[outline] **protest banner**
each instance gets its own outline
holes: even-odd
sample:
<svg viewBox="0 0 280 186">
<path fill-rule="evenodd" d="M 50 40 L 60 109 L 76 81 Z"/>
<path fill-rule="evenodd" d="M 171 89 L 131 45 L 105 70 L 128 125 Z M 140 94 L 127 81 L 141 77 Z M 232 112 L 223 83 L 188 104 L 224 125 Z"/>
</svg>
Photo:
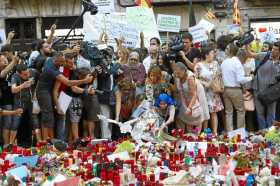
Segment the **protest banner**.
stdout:
<svg viewBox="0 0 280 186">
<path fill-rule="evenodd" d="M 158 30 L 161 31 L 169 32 L 173 32 L 178 33 L 180 31 L 181 17 L 179 16 L 170 15 L 158 14 L 157 19 Z"/>
<path fill-rule="evenodd" d="M 114 0 L 91 0 L 98 8 L 98 12 L 101 13 L 110 13 L 115 11 L 114 2 Z"/>
<path fill-rule="evenodd" d="M 143 32 L 145 37 L 144 40 L 145 46 L 148 47 L 150 38 L 155 37 L 159 38 L 160 40 L 160 37 L 152 8 L 136 7 L 128 7 L 127 9 L 126 7 L 126 12 L 127 24 L 130 25 L 135 28 L 140 32 Z M 139 46 L 140 41 L 138 39 L 138 43 L 137 46 Z"/>
<path fill-rule="evenodd" d="M 200 25 L 195 25 L 197 26 L 190 27 L 188 30 L 192 36 L 193 38 L 193 43 L 197 43 L 199 42 L 206 41 L 208 40 L 207 29 L 206 31 L 204 27 Z"/>
<path fill-rule="evenodd" d="M 268 42 L 272 43 L 276 41 L 276 40 L 280 38 L 280 25 L 279 27 L 280 22 L 252 22 L 251 24 L 250 22 L 250 27 L 254 29 L 256 36 L 256 38 L 260 39 L 263 42 Z M 265 30 L 265 32 L 262 32 L 262 30 Z"/>
<path fill-rule="evenodd" d="M 101 33 L 105 31 L 108 36 L 108 45 L 115 46 L 116 46 L 115 40 L 113 39 L 118 38 L 119 38 L 123 36 L 125 39 L 125 43 L 123 44 L 127 47 L 136 47 L 137 41 L 138 43 L 138 38 L 139 32 L 133 27 L 127 24 L 126 17 L 125 13 L 118 13 L 114 12 L 114 13 L 107 14 L 103 14 L 91 15 L 87 12 L 84 16 L 84 23 L 83 27 L 85 35 L 84 41 L 98 41 Z"/>
<path fill-rule="evenodd" d="M 215 25 L 208 21 L 204 19 L 201 19 L 199 23 L 198 24 L 198 25 L 203 27 L 204 29 L 208 31 L 209 34 L 215 27 Z"/>
</svg>

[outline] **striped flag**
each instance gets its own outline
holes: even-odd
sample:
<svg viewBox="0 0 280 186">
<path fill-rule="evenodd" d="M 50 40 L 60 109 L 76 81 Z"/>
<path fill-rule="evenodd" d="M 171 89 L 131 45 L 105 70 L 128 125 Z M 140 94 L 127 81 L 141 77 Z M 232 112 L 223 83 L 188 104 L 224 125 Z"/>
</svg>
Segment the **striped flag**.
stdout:
<svg viewBox="0 0 280 186">
<path fill-rule="evenodd" d="M 152 7 L 151 0 L 136 0 L 135 2 L 137 6 L 139 6 L 147 8 L 151 8 Z"/>
<path fill-rule="evenodd" d="M 207 19 L 209 21 L 217 19 L 216 18 L 216 17 L 212 11 L 213 10 L 209 9 L 206 14 L 205 13 L 203 17 Z"/>
<path fill-rule="evenodd" d="M 241 23 L 240 12 L 238 6 L 238 0 L 234 0 L 233 7 L 233 24 L 235 24 L 240 25 Z"/>
</svg>

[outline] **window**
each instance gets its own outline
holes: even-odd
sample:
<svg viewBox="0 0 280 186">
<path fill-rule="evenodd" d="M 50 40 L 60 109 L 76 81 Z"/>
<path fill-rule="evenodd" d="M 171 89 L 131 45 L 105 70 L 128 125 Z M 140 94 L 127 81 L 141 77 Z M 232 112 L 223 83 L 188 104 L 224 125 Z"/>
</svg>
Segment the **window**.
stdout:
<svg viewBox="0 0 280 186">
<path fill-rule="evenodd" d="M 35 18 L 29 18 L 25 19 L 6 19 L 5 21 L 6 29 L 6 33 L 8 33 L 11 31 L 15 31 L 15 36 L 13 40 L 12 39 L 12 44 L 15 50 L 24 50 L 29 49 L 31 44 L 34 39 L 36 39 L 36 22 Z"/>
</svg>

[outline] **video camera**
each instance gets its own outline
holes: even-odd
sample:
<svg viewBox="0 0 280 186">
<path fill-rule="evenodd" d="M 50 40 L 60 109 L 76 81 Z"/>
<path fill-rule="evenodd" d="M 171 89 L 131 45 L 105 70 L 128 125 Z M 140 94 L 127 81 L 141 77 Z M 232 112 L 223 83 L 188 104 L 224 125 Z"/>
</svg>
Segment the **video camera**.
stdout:
<svg viewBox="0 0 280 186">
<path fill-rule="evenodd" d="M 173 38 L 170 44 L 170 51 L 166 54 L 167 58 L 167 60 L 176 60 L 177 56 L 177 53 L 182 50 L 183 50 L 184 46 L 182 40 L 182 38 L 181 37 L 177 35 L 174 39 Z"/>
<path fill-rule="evenodd" d="M 237 47 L 241 48 L 242 46 L 250 44 L 253 40 L 254 42 L 254 35 L 252 33 L 253 29 L 250 29 L 241 36 L 234 37 L 232 41 L 232 42 L 236 41 L 235 44 Z"/>
<path fill-rule="evenodd" d="M 91 14 L 92 15 L 96 15 L 98 12 L 98 8 L 95 4 L 90 1 L 92 0 L 82 0 L 82 4 L 84 8 L 85 11 L 89 11 Z"/>
</svg>

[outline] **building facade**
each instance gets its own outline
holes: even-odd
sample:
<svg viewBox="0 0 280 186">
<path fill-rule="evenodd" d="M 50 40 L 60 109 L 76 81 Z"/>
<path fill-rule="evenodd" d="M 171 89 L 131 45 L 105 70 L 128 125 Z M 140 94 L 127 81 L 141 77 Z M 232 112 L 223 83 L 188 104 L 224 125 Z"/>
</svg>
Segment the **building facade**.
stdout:
<svg viewBox="0 0 280 186">
<path fill-rule="evenodd" d="M 14 41 L 14 46 L 26 48 L 34 39 L 43 38 L 47 35 L 47 31 L 52 24 L 56 23 L 62 34 L 67 31 L 82 11 L 81 0 L 0 0 L 0 35 L 6 35 L 9 31 L 14 30 L 16 34 Z M 262 0 L 239 0 L 239 4 L 242 24 L 246 31 L 253 23 L 272 22 L 276 23 L 280 22 L 280 0 L 272 0 L 268 1 Z M 232 24 L 232 6 L 233 0 L 192 0 L 197 23 L 202 18 L 206 19 L 206 16 L 210 9 L 216 15 L 217 19 L 212 19 L 209 21 L 216 25 L 215 31 L 212 33 L 214 38 L 222 34 L 227 34 L 227 25 Z M 158 14 L 181 15 L 181 31 L 186 31 L 189 25 L 188 21 L 189 13 L 189 0 L 152 0 L 153 9 L 156 17 Z M 115 11 L 125 11 L 126 6 L 127 7 L 136 5 L 134 0 L 115 0 Z M 82 20 L 77 24 L 77 28 L 74 33 L 70 36 L 75 39 L 81 39 L 82 35 L 81 31 L 82 27 Z M 279 29 L 275 25 L 275 32 L 280 31 L 280 27 Z M 167 33 L 161 33 L 161 37 L 165 37 Z"/>
</svg>

